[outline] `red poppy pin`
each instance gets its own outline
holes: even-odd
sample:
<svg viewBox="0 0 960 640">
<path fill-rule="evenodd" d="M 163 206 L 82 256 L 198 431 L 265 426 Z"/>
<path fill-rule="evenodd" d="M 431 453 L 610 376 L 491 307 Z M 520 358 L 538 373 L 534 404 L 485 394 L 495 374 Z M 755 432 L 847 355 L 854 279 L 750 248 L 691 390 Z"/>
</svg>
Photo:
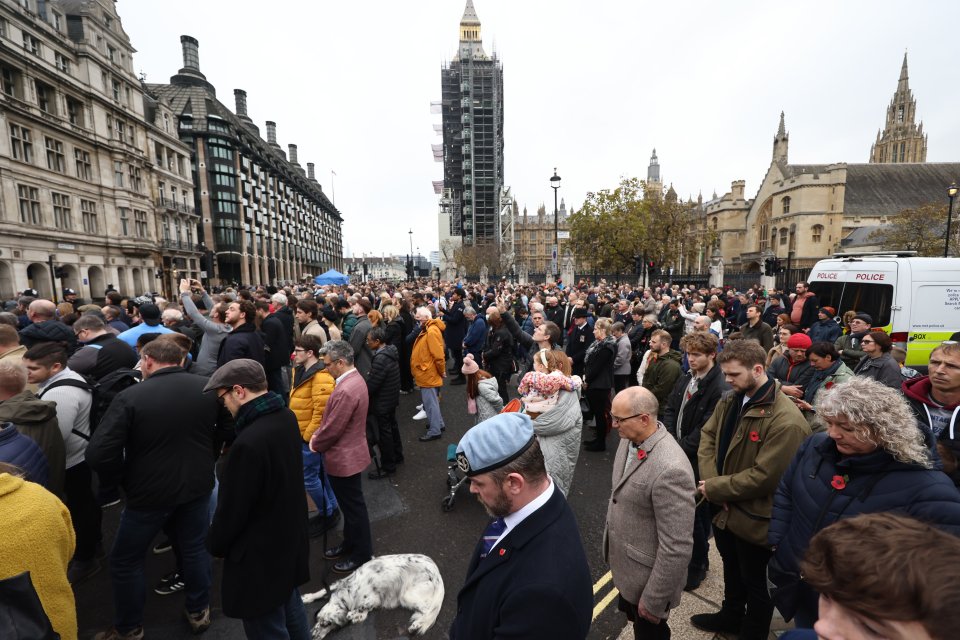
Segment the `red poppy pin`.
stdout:
<svg viewBox="0 0 960 640">
<path fill-rule="evenodd" d="M 644 460 L 647 456 L 647 452 L 646 451 L 642 449 L 638 449 L 636 456 L 639 461 L 640 461 Z"/>
<path fill-rule="evenodd" d="M 834 475 L 831 481 L 831 486 L 838 491 L 842 491 L 846 486 L 848 479 L 849 479 L 847 475 Z"/>
<path fill-rule="evenodd" d="M 751 431 L 749 434 L 749 439 L 753 442 L 759 442 L 760 438 L 758 432 L 756 431 Z"/>
<path fill-rule="evenodd" d="M 832 381 L 827 381 L 824 386 L 825 386 L 826 389 L 830 389 L 831 388 L 834 386 L 834 382 Z"/>
<path fill-rule="evenodd" d="M 504 556 L 506 553 L 505 549 L 502 549 L 502 547 L 499 551 L 499 555 L 502 556 Z"/>
</svg>

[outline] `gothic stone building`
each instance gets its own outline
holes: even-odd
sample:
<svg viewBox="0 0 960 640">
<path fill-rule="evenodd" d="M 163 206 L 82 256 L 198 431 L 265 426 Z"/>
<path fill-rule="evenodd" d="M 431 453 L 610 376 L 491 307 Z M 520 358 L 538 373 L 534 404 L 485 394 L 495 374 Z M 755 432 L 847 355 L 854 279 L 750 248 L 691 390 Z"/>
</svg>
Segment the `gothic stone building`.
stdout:
<svg viewBox="0 0 960 640">
<path fill-rule="evenodd" d="M 789 258 L 794 269 L 812 267 L 818 260 L 850 247 L 850 240 L 870 237 L 864 230 L 878 228 L 901 210 L 944 200 L 946 188 L 960 177 L 960 163 L 926 163 L 926 139 L 921 126 L 914 125 L 915 102 L 909 89 L 905 59 L 896 94 L 888 110 L 887 126 L 873 146 L 871 164 L 838 163 L 803 165 L 790 163 L 788 155 L 789 135 L 786 130 L 783 113 L 774 140 L 771 164 L 754 198 L 746 199 L 744 180 L 733 181 L 730 192 L 705 204 L 706 226 L 716 233 L 716 243 L 728 272 L 760 272 L 766 257 Z"/>
</svg>

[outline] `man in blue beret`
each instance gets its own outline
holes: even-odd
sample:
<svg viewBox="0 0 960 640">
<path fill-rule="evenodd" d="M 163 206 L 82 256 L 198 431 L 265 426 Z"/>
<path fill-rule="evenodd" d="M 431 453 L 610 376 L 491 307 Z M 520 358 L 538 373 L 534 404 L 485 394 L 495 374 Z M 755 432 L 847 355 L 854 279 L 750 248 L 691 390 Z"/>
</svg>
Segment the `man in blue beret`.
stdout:
<svg viewBox="0 0 960 640">
<path fill-rule="evenodd" d="M 478 640 L 494 638 L 549 638 L 553 640 L 582 640 L 587 637 L 591 621 L 593 600 L 590 572 L 574 516 L 564 497 L 546 472 L 543 455 L 529 416 L 519 413 L 504 413 L 482 422 L 468 431 L 457 447 L 458 466 L 471 480 L 471 490 L 494 520 L 488 525 L 471 558 L 465 583 L 458 595 L 458 611 L 450 631 L 450 640 Z"/>
</svg>

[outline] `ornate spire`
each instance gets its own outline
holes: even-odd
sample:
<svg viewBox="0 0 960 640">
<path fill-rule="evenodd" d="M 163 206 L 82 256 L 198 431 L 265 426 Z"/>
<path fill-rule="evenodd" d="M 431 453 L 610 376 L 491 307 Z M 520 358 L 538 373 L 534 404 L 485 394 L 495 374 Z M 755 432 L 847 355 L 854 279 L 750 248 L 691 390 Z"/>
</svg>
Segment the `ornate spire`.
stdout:
<svg viewBox="0 0 960 640">
<path fill-rule="evenodd" d="M 778 130 L 774 140 L 773 153 L 773 162 L 788 164 L 788 149 L 789 135 L 786 131 L 785 124 L 785 113 L 781 111 Z"/>
<path fill-rule="evenodd" d="M 916 101 L 909 87 L 909 78 L 907 54 L 905 51 L 896 91 L 887 109 L 885 126 L 872 146 L 870 154 L 870 163 L 913 163 L 926 161 L 927 137 L 923 132 L 923 124 L 916 122 Z"/>
<path fill-rule="evenodd" d="M 650 163 L 648 167 L 647 183 L 660 183 L 660 169 L 655 147 L 650 158 Z"/>
<path fill-rule="evenodd" d="M 898 93 L 903 92 L 909 92 L 908 75 L 908 69 L 907 52 L 905 51 L 897 89 Z"/>
<path fill-rule="evenodd" d="M 486 59 L 486 55 L 482 47 L 481 24 L 473 4 L 473 0 L 466 0 L 466 4 L 464 12 L 460 22 L 459 30 L 460 32 L 458 54 L 458 59 Z"/>
</svg>

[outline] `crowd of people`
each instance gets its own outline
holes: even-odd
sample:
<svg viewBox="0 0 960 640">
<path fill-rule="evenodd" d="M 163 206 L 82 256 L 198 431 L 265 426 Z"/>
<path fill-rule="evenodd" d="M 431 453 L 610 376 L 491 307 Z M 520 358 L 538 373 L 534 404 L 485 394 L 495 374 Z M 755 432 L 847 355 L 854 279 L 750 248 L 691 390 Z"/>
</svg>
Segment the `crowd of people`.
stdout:
<svg viewBox="0 0 960 640">
<path fill-rule="evenodd" d="M 720 612 L 692 616 L 693 626 L 750 640 L 767 637 L 775 607 L 798 628 L 826 632 L 852 618 L 919 626 L 931 638 L 942 638 L 927 609 L 884 608 L 880 591 L 863 607 L 835 577 L 836 564 L 824 556 L 855 553 L 846 525 L 869 522 L 872 530 L 918 527 L 960 536 L 960 435 L 954 427 L 960 406 L 960 343 L 949 339 L 931 353 L 927 376 L 903 366 L 904 354 L 863 310 L 838 315 L 801 281 L 792 292 L 580 283 L 576 286 L 409 282 L 334 286 L 242 287 L 208 291 L 197 280 L 182 280 L 176 300 L 149 293 L 133 298 L 108 290 L 102 304 L 84 304 L 69 289 L 59 306 L 27 289 L 0 312 L 0 527 L 24 551 L 0 563 L 0 577 L 18 589 L 37 592 L 48 625 L 65 639 L 78 636 L 72 590 L 103 568 L 102 510 L 123 502 L 120 524 L 109 554 L 115 621 L 97 640 L 142 639 L 146 553 L 172 551 L 175 567 L 153 589 L 159 594 L 185 593 L 184 620 L 196 634 L 209 628 L 212 557 L 223 561 L 222 605 L 225 615 L 241 619 L 249 638 L 307 638 L 310 634 L 298 587 L 309 580 L 308 539 L 321 536 L 334 573 L 349 574 L 373 557 L 373 539 L 361 478 L 377 481 L 393 476 L 405 459 L 398 410 L 401 395 L 419 392 L 420 403 L 410 421 L 427 421 L 413 445 L 444 440 L 450 405 L 444 386 L 465 385 L 466 411 L 477 421 L 457 445 L 458 463 L 493 520 L 474 551 L 450 638 L 531 637 L 584 638 L 591 622 L 590 574 L 574 517 L 567 503 L 581 451 L 602 453 L 618 431 L 603 547 L 624 612 L 638 638 L 670 638 L 668 619 L 684 591 L 697 590 L 709 570 L 710 539 L 721 555 L 724 596 Z M 910 586 L 915 602 L 937 597 L 919 577 Z M 38 526 L 45 528 L 44 544 L 30 548 L 27 536 Z M 342 519 L 341 542 L 325 543 Z M 923 555 L 905 547 L 903 558 Z"/>
</svg>

